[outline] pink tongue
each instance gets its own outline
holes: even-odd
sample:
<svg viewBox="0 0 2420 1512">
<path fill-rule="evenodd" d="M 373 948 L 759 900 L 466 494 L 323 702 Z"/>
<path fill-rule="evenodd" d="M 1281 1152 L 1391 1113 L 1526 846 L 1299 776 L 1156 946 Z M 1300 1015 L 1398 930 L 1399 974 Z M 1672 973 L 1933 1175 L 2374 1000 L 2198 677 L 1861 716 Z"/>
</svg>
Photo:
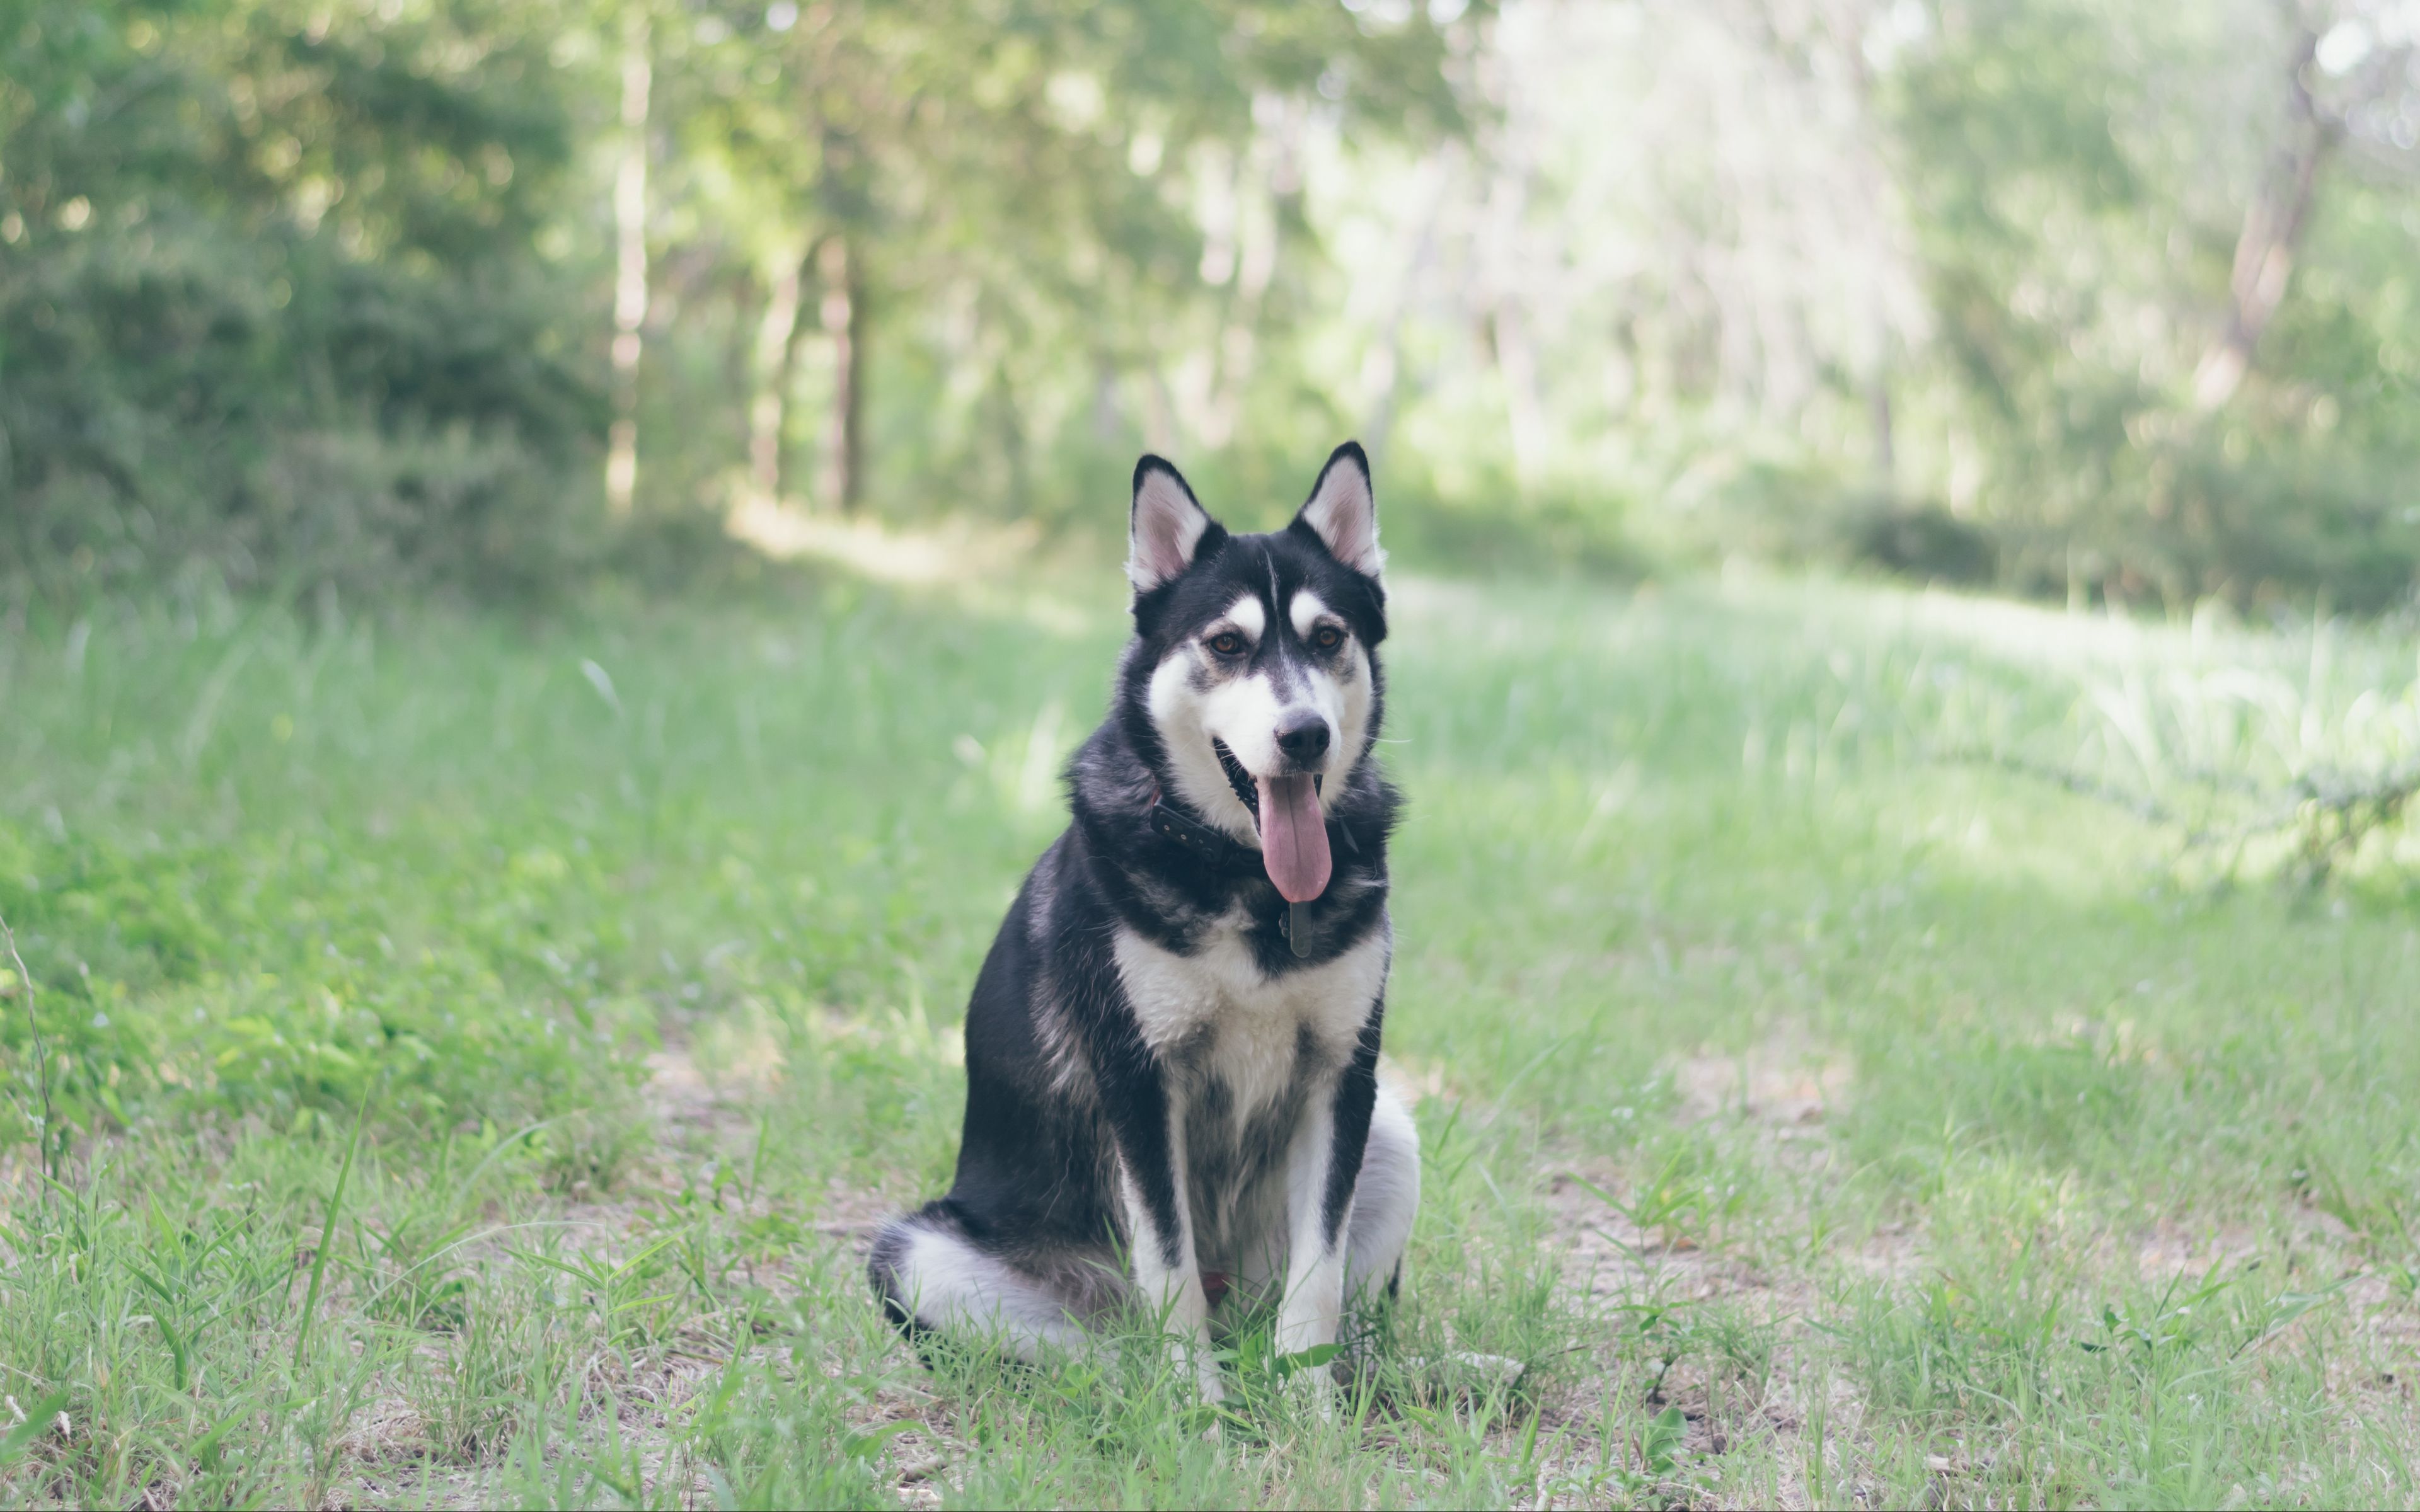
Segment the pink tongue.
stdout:
<svg viewBox="0 0 2420 1512">
<path fill-rule="evenodd" d="M 1313 777 L 1306 775 L 1258 779 L 1259 821 L 1264 867 L 1269 879 L 1289 903 L 1309 903 L 1322 895 L 1331 876 L 1332 861 Z"/>
</svg>

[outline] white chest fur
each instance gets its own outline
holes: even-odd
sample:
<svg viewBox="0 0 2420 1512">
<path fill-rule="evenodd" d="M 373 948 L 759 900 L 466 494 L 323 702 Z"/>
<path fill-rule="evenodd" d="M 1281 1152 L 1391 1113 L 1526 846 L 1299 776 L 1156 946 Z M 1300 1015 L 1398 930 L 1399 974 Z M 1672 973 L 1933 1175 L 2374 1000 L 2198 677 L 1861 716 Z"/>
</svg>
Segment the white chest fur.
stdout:
<svg viewBox="0 0 2420 1512">
<path fill-rule="evenodd" d="M 1147 1042 L 1156 1053 L 1201 1044 L 1209 1060 L 1203 1069 L 1227 1085 L 1242 1115 L 1278 1096 L 1295 1072 L 1302 1033 L 1307 1027 L 1325 1057 L 1340 1061 L 1347 1055 L 1386 980 L 1391 930 L 1385 924 L 1331 962 L 1273 977 L 1261 971 L 1241 933 L 1240 914 L 1212 931 L 1206 948 L 1190 956 L 1171 953 L 1130 930 L 1120 929 L 1113 950 L 1122 980 Z"/>
</svg>

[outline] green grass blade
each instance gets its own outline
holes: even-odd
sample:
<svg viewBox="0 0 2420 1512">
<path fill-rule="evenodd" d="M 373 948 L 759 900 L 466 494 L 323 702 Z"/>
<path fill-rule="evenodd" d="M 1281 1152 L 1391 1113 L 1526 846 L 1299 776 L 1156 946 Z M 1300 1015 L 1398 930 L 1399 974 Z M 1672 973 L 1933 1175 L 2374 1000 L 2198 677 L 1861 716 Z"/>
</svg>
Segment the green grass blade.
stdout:
<svg viewBox="0 0 2420 1512">
<path fill-rule="evenodd" d="M 355 1160 L 370 1098 L 370 1088 L 365 1088 L 335 1186 L 329 1203 L 314 1261 L 293 1353 L 293 1368 L 300 1373 L 317 1315 L 334 1232 L 343 1206 L 351 1169 Z"/>
</svg>

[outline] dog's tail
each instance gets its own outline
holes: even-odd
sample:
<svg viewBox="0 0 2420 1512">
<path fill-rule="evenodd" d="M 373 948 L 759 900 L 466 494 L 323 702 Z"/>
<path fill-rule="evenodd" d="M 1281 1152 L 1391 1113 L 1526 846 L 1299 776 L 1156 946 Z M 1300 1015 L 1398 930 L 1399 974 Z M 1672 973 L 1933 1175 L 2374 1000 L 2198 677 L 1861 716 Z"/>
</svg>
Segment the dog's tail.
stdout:
<svg viewBox="0 0 2420 1512">
<path fill-rule="evenodd" d="M 1012 1356 L 1031 1363 L 1045 1354 L 1082 1350 L 1089 1346 L 1080 1319 L 1115 1288 L 1104 1288 L 1094 1267 L 1075 1264 L 1040 1275 L 998 1252 L 946 1196 L 891 1221 L 879 1229 L 868 1261 L 868 1278 L 887 1318 L 928 1365 L 932 1348 L 944 1333 L 973 1342 L 988 1341 Z"/>
<path fill-rule="evenodd" d="M 936 1201 L 913 1211 L 893 1217 L 879 1227 L 868 1261 L 868 1278 L 886 1317 L 921 1357 L 933 1327 L 917 1317 L 913 1280 L 908 1271 L 909 1250 L 920 1232 L 937 1229 L 955 1233 L 959 1227 L 943 1201 Z"/>
</svg>

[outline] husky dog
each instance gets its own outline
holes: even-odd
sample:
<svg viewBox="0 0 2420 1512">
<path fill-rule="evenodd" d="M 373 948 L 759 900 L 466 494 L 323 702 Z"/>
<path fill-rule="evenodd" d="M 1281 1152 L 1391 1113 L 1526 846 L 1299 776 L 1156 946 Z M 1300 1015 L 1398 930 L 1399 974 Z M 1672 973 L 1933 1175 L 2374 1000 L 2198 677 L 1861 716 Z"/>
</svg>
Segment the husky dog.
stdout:
<svg viewBox="0 0 2420 1512">
<path fill-rule="evenodd" d="M 1172 465 L 1146 455 L 1134 472 L 1128 563 L 1135 633 L 1119 664 L 1111 709 L 1068 767 L 1073 823 L 1028 875 L 981 970 L 965 1021 L 967 1106 L 955 1180 L 948 1195 L 884 1227 L 869 1267 L 881 1304 L 912 1343 L 932 1332 L 996 1340 L 1025 1357 L 1085 1348 L 1085 1324 L 1122 1304 L 1165 1319 L 1206 1399 L 1222 1395 L 1207 1333 L 1212 1310 L 1231 1292 L 1278 1302 L 1277 1348 L 1287 1354 L 1336 1342 L 1347 1311 L 1395 1288 L 1419 1192 L 1416 1131 L 1404 1105 L 1375 1077 L 1391 942 L 1385 849 L 1399 802 L 1372 755 L 1382 715 L 1383 560 L 1366 455 L 1350 441 L 1332 454 L 1295 519 L 1282 532 L 1234 536 L 1208 515 Z"/>
</svg>

